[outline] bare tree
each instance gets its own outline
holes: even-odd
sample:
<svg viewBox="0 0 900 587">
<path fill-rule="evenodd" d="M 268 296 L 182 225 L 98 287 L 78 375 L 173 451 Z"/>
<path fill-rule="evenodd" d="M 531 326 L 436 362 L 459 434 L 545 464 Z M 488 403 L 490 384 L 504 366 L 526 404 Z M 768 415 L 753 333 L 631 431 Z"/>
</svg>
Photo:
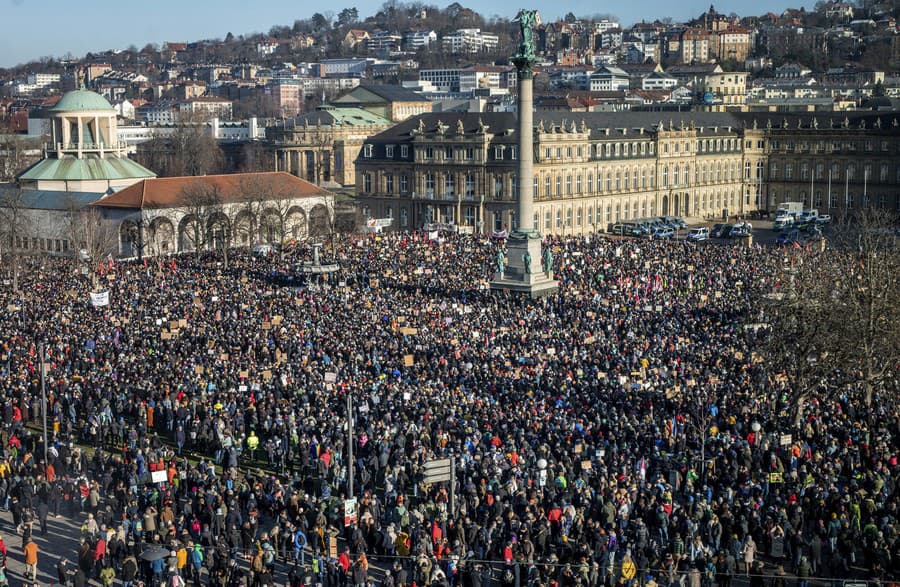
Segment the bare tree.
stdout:
<svg viewBox="0 0 900 587">
<path fill-rule="evenodd" d="M 859 211 L 835 228 L 832 246 L 834 250 L 832 274 L 835 278 L 832 291 L 827 293 L 834 302 L 832 309 L 832 327 L 842 343 L 830 349 L 847 371 L 851 384 L 862 389 L 867 406 L 872 406 L 875 389 L 894 381 L 896 368 L 900 361 L 900 253 L 895 232 L 897 216 L 882 210 L 867 208 Z"/>
<path fill-rule="evenodd" d="M 179 194 L 178 201 L 187 218 L 187 235 L 195 252 L 199 255 L 207 247 L 217 248 L 222 250 L 226 267 L 228 262 L 228 250 L 231 235 L 230 223 L 224 208 L 224 198 L 220 188 L 214 184 L 202 181 L 195 181 L 186 185 Z"/>
<path fill-rule="evenodd" d="M 189 176 L 199 176 L 220 173 L 224 167 L 224 155 L 216 140 L 207 131 L 205 124 L 190 120 L 179 124 L 171 135 L 165 136 L 158 135 L 138 147 L 138 161 L 162 177 Z"/>
<path fill-rule="evenodd" d="M 784 289 L 770 307 L 770 325 L 764 346 L 769 372 L 775 374 L 774 384 L 784 390 L 797 425 L 801 421 L 812 394 L 837 390 L 861 393 L 867 405 L 872 405 L 878 392 L 891 393 L 896 380 L 896 367 L 900 362 L 900 257 L 894 232 L 895 217 L 882 211 L 866 209 L 833 228 L 827 250 L 818 253 L 793 250 L 787 254 L 793 257 L 790 267 L 785 270 Z"/>
<path fill-rule="evenodd" d="M 13 291 L 18 291 L 19 287 L 21 244 L 23 239 L 27 239 L 31 228 L 31 219 L 28 213 L 28 207 L 26 203 L 26 193 L 21 189 L 16 187 L 11 189 L 0 190 L 0 245 L 4 261 L 8 262 L 11 270 Z"/>
<path fill-rule="evenodd" d="M 835 368 L 834 356 L 828 352 L 833 345 L 830 340 L 829 321 L 822 311 L 823 280 L 810 279 L 816 268 L 816 258 L 804 255 L 798 251 L 787 251 L 778 291 L 768 295 L 767 322 L 760 333 L 762 345 L 757 346 L 765 357 L 768 379 L 767 386 L 774 390 L 776 403 L 782 397 L 790 408 L 795 426 L 801 422 L 811 398 L 832 377 Z"/>
<path fill-rule="evenodd" d="M 22 139 L 19 135 L 2 133 L 0 136 L 0 181 L 7 182 L 13 181 L 18 173 L 22 172 L 31 163 L 35 160 L 34 156 L 29 154 L 29 147 L 26 141 Z"/>
<path fill-rule="evenodd" d="M 84 260 L 98 263 L 102 262 L 116 251 L 118 242 L 116 230 L 112 226 L 103 216 L 102 212 L 98 208 L 88 205 L 83 205 L 74 200 L 68 200 L 67 223 L 68 238 L 73 244 L 76 254 Z M 96 272 L 92 272 L 92 284 L 95 288 L 99 285 Z"/>
<path fill-rule="evenodd" d="M 282 259 L 285 241 L 295 235 L 294 208 L 293 194 L 288 191 L 283 184 L 269 176 L 260 174 L 252 174 L 243 179 L 240 185 L 241 193 L 242 209 L 248 211 L 253 222 L 252 234 L 268 244 L 278 245 Z"/>
</svg>

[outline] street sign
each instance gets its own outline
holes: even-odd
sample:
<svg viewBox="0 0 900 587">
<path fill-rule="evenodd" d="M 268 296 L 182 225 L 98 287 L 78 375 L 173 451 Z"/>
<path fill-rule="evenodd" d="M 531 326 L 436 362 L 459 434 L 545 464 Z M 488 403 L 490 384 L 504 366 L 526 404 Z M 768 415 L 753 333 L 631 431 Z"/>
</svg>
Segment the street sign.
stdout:
<svg viewBox="0 0 900 587">
<path fill-rule="evenodd" d="M 448 458 L 443 459 L 437 459 L 426 462 L 424 466 L 425 470 L 424 481 L 429 484 L 447 481 L 451 480 L 452 459 Z"/>
</svg>

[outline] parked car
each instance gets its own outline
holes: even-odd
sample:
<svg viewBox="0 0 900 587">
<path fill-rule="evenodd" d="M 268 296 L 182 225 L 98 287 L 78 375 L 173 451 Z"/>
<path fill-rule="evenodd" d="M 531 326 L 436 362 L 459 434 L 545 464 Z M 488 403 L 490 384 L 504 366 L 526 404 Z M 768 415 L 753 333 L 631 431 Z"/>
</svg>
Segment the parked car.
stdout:
<svg viewBox="0 0 900 587">
<path fill-rule="evenodd" d="M 784 230 L 792 227 L 794 223 L 793 217 L 789 216 L 780 216 L 776 218 L 773 224 L 773 230 Z"/>
<path fill-rule="evenodd" d="M 734 225 L 731 230 L 728 236 L 731 238 L 739 238 L 749 236 L 752 232 L 752 225 L 747 222 L 741 222 Z"/>
<path fill-rule="evenodd" d="M 710 236 L 713 238 L 724 238 L 728 237 L 731 231 L 732 227 L 731 223 L 719 223 L 714 225 L 713 229 L 710 232 Z"/>
<path fill-rule="evenodd" d="M 710 235 L 710 231 L 708 227 L 695 227 L 690 230 L 686 237 L 688 240 L 699 241 L 708 240 Z"/>
<path fill-rule="evenodd" d="M 820 215 L 815 219 L 815 223 L 820 225 L 829 224 L 833 221 L 831 216 L 826 214 L 827 215 Z"/>
<path fill-rule="evenodd" d="M 668 238 L 673 238 L 675 235 L 675 231 L 670 227 L 662 227 L 655 229 L 652 235 L 653 238 L 663 239 Z"/>
</svg>

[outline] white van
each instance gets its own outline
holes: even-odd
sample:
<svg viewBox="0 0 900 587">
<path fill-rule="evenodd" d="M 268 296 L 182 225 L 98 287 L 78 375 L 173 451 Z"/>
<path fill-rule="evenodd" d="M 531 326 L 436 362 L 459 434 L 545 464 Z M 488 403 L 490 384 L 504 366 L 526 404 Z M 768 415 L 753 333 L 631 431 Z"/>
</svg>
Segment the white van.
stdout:
<svg viewBox="0 0 900 587">
<path fill-rule="evenodd" d="M 709 239 L 710 231 L 708 227 L 695 227 L 690 230 L 686 237 L 689 240 L 698 241 L 707 240 Z"/>
</svg>

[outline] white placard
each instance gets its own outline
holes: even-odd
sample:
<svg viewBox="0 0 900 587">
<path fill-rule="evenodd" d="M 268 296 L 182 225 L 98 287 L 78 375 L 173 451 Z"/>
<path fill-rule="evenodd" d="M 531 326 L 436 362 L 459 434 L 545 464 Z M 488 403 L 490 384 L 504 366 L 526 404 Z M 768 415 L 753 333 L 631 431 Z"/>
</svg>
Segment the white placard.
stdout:
<svg viewBox="0 0 900 587">
<path fill-rule="evenodd" d="M 109 306 L 109 290 L 102 292 L 90 292 L 90 300 L 93 307 Z"/>
</svg>

